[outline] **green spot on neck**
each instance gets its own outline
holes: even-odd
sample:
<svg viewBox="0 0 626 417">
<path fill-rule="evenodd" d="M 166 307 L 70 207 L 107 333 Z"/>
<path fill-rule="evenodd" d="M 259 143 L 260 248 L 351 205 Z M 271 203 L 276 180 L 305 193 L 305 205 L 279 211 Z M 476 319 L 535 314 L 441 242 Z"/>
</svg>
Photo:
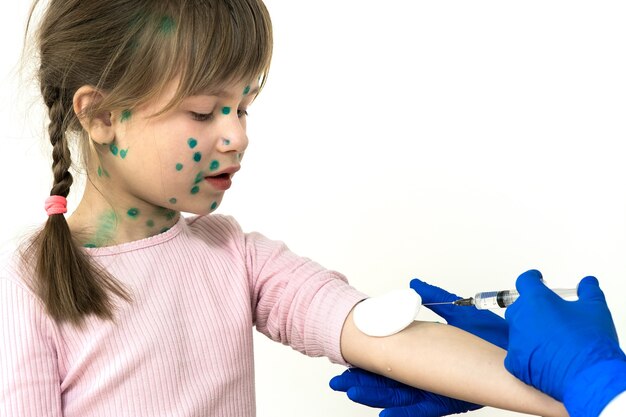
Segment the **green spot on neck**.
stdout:
<svg viewBox="0 0 626 417">
<path fill-rule="evenodd" d="M 130 110 L 127 109 L 122 112 L 120 121 L 122 122 L 122 123 L 127 121 L 131 118 L 132 114 L 131 110 Z"/>
<path fill-rule="evenodd" d="M 137 218 L 139 214 L 139 210 L 136 208 L 130 208 L 127 213 L 129 217 L 133 218 Z"/>
<path fill-rule="evenodd" d="M 220 165 L 218 161 L 217 160 L 213 160 L 210 165 L 210 169 L 211 171 L 215 171 L 215 170 L 219 169 Z"/>
<path fill-rule="evenodd" d="M 194 186 L 191 190 L 191 194 L 197 194 L 199 192 L 199 188 L 198 186 Z"/>
<path fill-rule="evenodd" d="M 177 199 L 176 198 L 172 198 L 168 201 L 172 204 L 176 204 L 177 203 Z"/>
<path fill-rule="evenodd" d="M 200 152 L 196 152 L 193 157 L 194 161 L 196 162 L 200 162 L 202 158 L 202 154 Z"/>
<path fill-rule="evenodd" d="M 152 226 L 153 228 L 155 224 L 153 220 L 151 219 L 147 221 L 146 224 L 147 226 L 151 228 Z"/>
<path fill-rule="evenodd" d="M 211 210 L 215 210 L 218 206 L 218 203 L 217 202 L 213 202 L 211 206 Z"/>
<path fill-rule="evenodd" d="M 248 84 L 248 86 L 246 86 L 243 92 L 243 95 L 245 95 L 249 94 L 251 88 Z"/>
<path fill-rule="evenodd" d="M 183 164 L 179 163 L 177 164 L 176 165 L 176 169 L 177 171 L 181 171 L 183 168 Z"/>
<path fill-rule="evenodd" d="M 165 216 L 167 220 L 171 220 L 176 216 L 177 212 L 173 210 L 168 210 L 165 215 Z"/>
<path fill-rule="evenodd" d="M 176 25 L 174 19 L 170 16 L 165 16 L 161 19 L 159 27 L 160 32 L 164 33 L 165 34 L 171 34 L 175 29 Z"/>
<path fill-rule="evenodd" d="M 160 233 L 164 233 L 170 230 L 170 228 L 169 227 L 165 227 L 161 229 Z"/>
<path fill-rule="evenodd" d="M 93 243 L 88 243 L 83 246 L 86 248 L 97 248 L 97 245 Z"/>
<path fill-rule="evenodd" d="M 231 108 L 229 107 L 223 107 L 222 110 L 222 114 L 227 115 L 229 115 L 231 111 Z"/>
<path fill-rule="evenodd" d="M 117 156 L 119 151 L 118 146 L 113 143 L 109 146 L 111 153 L 115 156 Z"/>
<path fill-rule="evenodd" d="M 189 138 L 188 140 L 188 144 L 191 149 L 195 148 L 197 145 L 197 140 L 193 138 Z"/>
</svg>

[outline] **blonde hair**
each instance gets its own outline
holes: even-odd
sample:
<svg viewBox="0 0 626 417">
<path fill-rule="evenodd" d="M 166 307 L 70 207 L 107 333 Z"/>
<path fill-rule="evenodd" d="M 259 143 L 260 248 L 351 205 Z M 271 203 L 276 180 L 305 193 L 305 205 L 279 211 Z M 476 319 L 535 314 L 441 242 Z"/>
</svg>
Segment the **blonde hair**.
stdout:
<svg viewBox="0 0 626 417">
<path fill-rule="evenodd" d="M 76 138 L 84 151 L 88 142 L 73 108 L 73 96 L 81 86 L 90 85 L 107 93 L 103 99 L 84 111 L 84 117 L 92 118 L 99 114 L 134 108 L 157 97 L 171 80 L 179 79 L 178 91 L 163 112 L 176 105 L 187 96 L 204 91 L 215 91 L 230 83 L 243 82 L 260 77 L 261 86 L 265 83 L 272 55 L 272 31 L 270 18 L 262 0 L 49 0 L 35 34 L 34 46 L 39 62 L 37 77 L 50 120 L 48 132 L 52 146 L 54 183 L 50 195 L 68 196 L 73 179 L 69 170 L 72 163 L 69 142 L 70 138 Z M 113 319 L 111 293 L 131 301 L 123 286 L 91 260 L 71 233 L 64 215 L 52 215 L 41 230 L 34 235 L 22 252 L 23 264 L 34 265 L 34 288 L 43 301 L 50 315 L 57 321 L 68 321 L 79 325 L 89 313 L 105 319 Z M 40 0 L 35 0 L 30 12 L 26 35 Z"/>
</svg>

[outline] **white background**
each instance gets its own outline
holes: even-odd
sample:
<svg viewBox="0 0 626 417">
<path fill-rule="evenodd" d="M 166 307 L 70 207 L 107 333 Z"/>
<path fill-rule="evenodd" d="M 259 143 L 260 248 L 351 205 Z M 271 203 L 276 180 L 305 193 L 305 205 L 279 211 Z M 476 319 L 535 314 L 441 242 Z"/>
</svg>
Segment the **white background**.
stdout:
<svg viewBox="0 0 626 417">
<path fill-rule="evenodd" d="M 583 275 L 596 274 L 605 292 L 619 333 L 626 338 L 626 308 L 620 295 L 626 292 L 626 208 L 624 148 L 626 129 L 626 8 L 621 1 L 469 1 L 266 0 L 275 25 L 275 55 L 268 85 L 250 111 L 250 145 L 242 170 L 218 211 L 235 215 L 247 231 L 257 230 L 288 243 L 291 249 L 347 275 L 354 286 L 373 295 L 406 285 L 415 276 L 467 297 L 478 291 L 511 288 L 520 272 L 537 267 L 552 286 L 573 287 Z M 42 206 L 51 186 L 50 152 L 40 105 L 31 86 L 19 80 L 17 67 L 28 1 L 5 3 L 0 48 L 0 121 L 3 129 L 0 168 L 2 191 L 0 244 L 4 247 L 46 218 Z M 309 359 L 260 335 L 256 340 L 258 416 L 376 416 L 378 412 L 355 404 L 326 387 L 329 379 L 343 369 L 323 359 Z M 520 414 L 484 409 L 473 416 L 511 416 Z M 76 185 L 70 203 L 74 208 L 81 189 Z"/>
</svg>

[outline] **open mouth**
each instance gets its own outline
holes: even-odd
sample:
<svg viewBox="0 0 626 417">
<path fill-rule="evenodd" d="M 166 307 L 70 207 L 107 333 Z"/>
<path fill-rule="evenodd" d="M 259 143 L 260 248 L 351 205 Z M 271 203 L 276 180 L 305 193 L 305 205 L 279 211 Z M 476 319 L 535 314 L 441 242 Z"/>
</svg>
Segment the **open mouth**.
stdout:
<svg viewBox="0 0 626 417">
<path fill-rule="evenodd" d="M 214 176 L 205 177 L 205 181 L 211 185 L 214 189 L 222 191 L 229 189 L 232 184 L 231 175 L 233 175 L 228 173 L 219 174 Z"/>
</svg>

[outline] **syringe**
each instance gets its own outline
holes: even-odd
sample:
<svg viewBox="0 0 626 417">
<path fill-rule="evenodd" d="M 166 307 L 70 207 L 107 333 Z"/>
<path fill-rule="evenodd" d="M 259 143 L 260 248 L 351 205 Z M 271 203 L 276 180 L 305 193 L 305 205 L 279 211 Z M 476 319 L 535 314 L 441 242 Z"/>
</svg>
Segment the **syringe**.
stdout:
<svg viewBox="0 0 626 417">
<path fill-rule="evenodd" d="M 474 297 L 456 300 L 450 304 L 462 306 L 474 306 L 478 309 L 490 309 L 505 308 L 514 302 L 519 297 L 519 293 L 515 290 L 504 290 L 500 291 L 492 291 L 476 293 Z M 551 290 L 563 298 L 577 298 L 577 289 L 553 289 Z"/>
</svg>

